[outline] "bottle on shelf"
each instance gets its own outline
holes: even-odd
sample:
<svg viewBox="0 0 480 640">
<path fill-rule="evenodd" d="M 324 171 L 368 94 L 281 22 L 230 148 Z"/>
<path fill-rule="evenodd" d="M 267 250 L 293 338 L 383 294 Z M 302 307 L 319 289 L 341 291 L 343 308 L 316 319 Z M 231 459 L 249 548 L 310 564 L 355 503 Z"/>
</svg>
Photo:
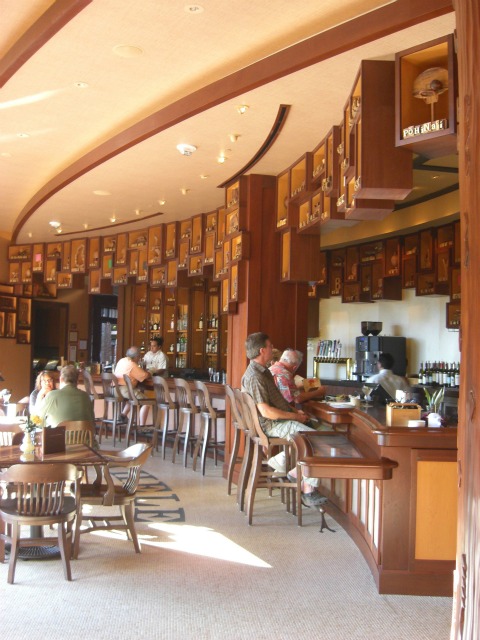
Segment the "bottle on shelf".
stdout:
<svg viewBox="0 0 480 640">
<path fill-rule="evenodd" d="M 419 366 L 418 376 L 419 384 L 423 384 L 424 369 L 423 368 L 423 362 L 420 362 L 420 368 Z"/>
<path fill-rule="evenodd" d="M 200 316 L 198 323 L 198 327 L 199 329 L 203 329 L 204 324 L 204 320 L 203 313 L 201 313 Z"/>
<path fill-rule="evenodd" d="M 175 329 L 175 321 L 174 314 L 171 315 L 170 325 L 170 329 L 173 330 Z"/>
</svg>

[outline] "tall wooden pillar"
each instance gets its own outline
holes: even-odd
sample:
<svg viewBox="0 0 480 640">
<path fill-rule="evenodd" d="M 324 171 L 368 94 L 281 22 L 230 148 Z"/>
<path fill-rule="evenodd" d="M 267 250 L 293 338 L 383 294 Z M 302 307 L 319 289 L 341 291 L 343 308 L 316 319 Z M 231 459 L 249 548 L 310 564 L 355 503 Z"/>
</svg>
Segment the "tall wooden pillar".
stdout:
<svg viewBox="0 0 480 640">
<path fill-rule="evenodd" d="M 454 598 L 454 609 L 452 639 L 473 640 L 480 637 L 480 512 L 480 475 L 479 471 L 480 441 L 480 344 L 478 326 L 480 307 L 478 296 L 478 286 L 480 267 L 480 185 L 479 181 L 480 171 L 480 41 L 478 37 L 480 22 L 480 6 L 477 0 L 454 0 L 456 15 L 459 91 L 459 122 L 458 135 L 462 252 L 461 286 L 462 290 L 461 331 L 461 376 L 459 406 L 458 446 L 459 502 L 457 549 L 457 580 Z"/>
<path fill-rule="evenodd" d="M 281 283 L 281 253 L 280 236 L 275 227 L 275 206 L 276 178 L 271 176 L 249 175 L 246 181 L 247 230 L 249 234 L 250 246 L 250 258 L 242 264 L 243 293 L 242 301 L 238 303 L 238 313 L 229 315 L 228 322 L 228 349 L 227 364 L 229 384 L 236 387 L 240 386 L 241 378 L 248 363 L 245 353 L 245 339 L 252 332 L 263 331 L 269 335 L 275 347 L 282 349 L 289 347 L 296 348 L 305 353 L 307 344 L 308 292 L 308 283 Z"/>
</svg>

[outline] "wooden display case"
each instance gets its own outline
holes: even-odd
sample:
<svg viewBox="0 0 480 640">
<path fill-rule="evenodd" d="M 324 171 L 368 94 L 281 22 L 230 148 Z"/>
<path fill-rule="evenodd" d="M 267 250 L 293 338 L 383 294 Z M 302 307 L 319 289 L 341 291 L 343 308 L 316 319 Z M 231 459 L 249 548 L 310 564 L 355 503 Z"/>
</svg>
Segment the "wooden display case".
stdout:
<svg viewBox="0 0 480 640">
<path fill-rule="evenodd" d="M 138 273 L 139 258 L 139 254 L 138 250 L 129 250 L 127 258 L 127 275 L 130 277 L 137 277 Z"/>
<path fill-rule="evenodd" d="M 385 276 L 399 276 L 401 272 L 401 240 L 398 238 L 390 238 L 385 241 Z"/>
<path fill-rule="evenodd" d="M 17 262 L 17 263 L 26 261 L 31 262 L 32 260 L 32 245 L 12 245 L 8 247 L 8 260 L 12 262 Z"/>
<path fill-rule="evenodd" d="M 102 238 L 102 252 L 105 253 L 113 254 L 114 253 L 116 249 L 117 237 L 116 235 L 110 235 Z"/>
<path fill-rule="evenodd" d="M 34 243 L 32 251 L 32 271 L 35 273 L 42 273 L 44 268 L 45 246 L 43 243 Z"/>
<path fill-rule="evenodd" d="M 171 287 L 175 287 L 177 284 L 178 264 L 178 260 L 170 260 L 166 263 L 167 275 L 167 286 Z"/>
<path fill-rule="evenodd" d="M 205 249 L 204 264 L 207 265 L 213 264 L 214 260 L 215 242 L 216 236 L 216 232 L 207 232 L 205 235 Z"/>
<path fill-rule="evenodd" d="M 225 238 L 226 211 L 226 207 L 221 207 L 217 209 L 217 229 L 216 242 L 215 247 L 219 249 L 222 245 Z"/>
<path fill-rule="evenodd" d="M 89 269 L 97 269 L 100 265 L 100 238 L 96 237 L 89 239 L 88 250 L 88 263 Z"/>
<path fill-rule="evenodd" d="M 208 233 L 217 233 L 218 221 L 218 211 L 217 210 L 210 212 L 205 215 L 205 231 L 208 235 Z"/>
<path fill-rule="evenodd" d="M 61 252 L 62 252 L 61 263 L 61 272 L 71 272 L 72 261 L 71 252 L 71 241 L 66 241 L 62 243 L 62 247 Z"/>
<path fill-rule="evenodd" d="M 461 309 L 460 302 L 448 302 L 446 305 L 446 325 L 447 329 L 459 329 L 461 322 Z"/>
<path fill-rule="evenodd" d="M 11 338 L 15 337 L 16 327 L 16 321 L 17 299 L 14 295 L 14 287 L 7 284 L 0 284 L 0 338 Z"/>
<path fill-rule="evenodd" d="M 47 259 L 45 262 L 45 271 L 44 278 L 46 283 L 55 283 L 56 285 L 57 279 L 57 274 L 58 270 L 59 260 L 55 258 L 56 259 Z"/>
<path fill-rule="evenodd" d="M 223 248 L 214 252 L 214 261 L 213 276 L 214 280 L 218 281 L 223 279 L 228 276 L 228 268 L 224 264 L 224 257 Z"/>
<path fill-rule="evenodd" d="M 186 219 L 179 222 L 180 233 L 179 242 L 185 241 L 189 242 L 191 238 L 192 234 L 192 219 Z"/>
<path fill-rule="evenodd" d="M 188 264 L 189 244 L 189 237 L 188 236 L 181 238 L 178 244 L 178 264 L 177 269 L 187 269 Z"/>
<path fill-rule="evenodd" d="M 144 229 L 140 230 L 136 230 L 128 233 L 128 249 L 136 249 L 147 248 L 148 240 L 148 230 Z"/>
<path fill-rule="evenodd" d="M 290 179 L 290 174 L 288 169 L 277 176 L 276 201 L 276 228 L 281 229 L 288 225 L 288 210 L 290 187 L 289 181 Z"/>
<path fill-rule="evenodd" d="M 21 263 L 17 262 L 10 262 L 8 266 L 9 271 L 9 275 L 8 279 L 9 283 L 13 285 L 21 283 Z"/>
<path fill-rule="evenodd" d="M 340 182 L 339 178 L 338 147 L 341 141 L 340 132 L 340 127 L 335 124 L 325 138 L 325 155 L 326 161 L 325 176 L 322 180 L 321 187 L 325 194 L 333 198 L 338 198 Z"/>
<path fill-rule="evenodd" d="M 178 222 L 172 222 L 166 224 L 165 229 L 165 251 L 164 258 L 169 260 L 177 257 L 177 247 L 179 232 L 179 226 Z"/>
<path fill-rule="evenodd" d="M 71 269 L 72 273 L 86 273 L 86 262 L 87 258 L 86 245 L 86 239 L 71 240 Z"/>
<path fill-rule="evenodd" d="M 395 111 L 396 116 L 395 137 L 397 146 L 410 149 L 428 158 L 432 158 L 456 153 L 456 124 L 457 120 L 456 109 L 457 91 L 456 60 L 453 33 L 437 39 L 397 53 L 395 57 L 395 80 L 396 88 Z"/>
<path fill-rule="evenodd" d="M 325 141 L 323 139 L 315 148 L 312 153 L 312 168 L 311 181 L 312 189 L 318 188 L 321 184 L 322 180 L 325 176 L 326 162 Z"/>
<path fill-rule="evenodd" d="M 203 270 L 203 256 L 198 254 L 188 257 L 188 275 L 190 276 L 202 274 Z"/>
<path fill-rule="evenodd" d="M 285 282 L 306 282 L 319 280 L 320 272 L 320 264 L 318 259 L 319 251 L 319 241 L 316 236 L 304 235 L 298 235 L 295 230 L 285 229 L 281 235 L 281 279 Z"/>
<path fill-rule="evenodd" d="M 132 340 L 133 340 L 132 344 L 140 345 L 146 348 L 146 342 L 148 341 L 147 320 L 147 288 L 146 284 L 139 284 L 134 287 L 134 302 L 132 310 L 132 325 L 133 331 Z"/>
<path fill-rule="evenodd" d="M 454 224 L 454 237 L 453 262 L 456 265 L 460 265 L 461 261 L 461 232 L 460 221 L 456 221 Z"/>
<path fill-rule="evenodd" d="M 402 264 L 402 287 L 406 289 L 415 288 L 416 284 L 417 266 L 417 254 L 412 254 L 404 256 Z"/>
<path fill-rule="evenodd" d="M 230 242 L 231 250 L 231 261 L 232 263 L 247 259 L 249 258 L 249 235 L 245 232 L 239 233 L 232 237 Z"/>
<path fill-rule="evenodd" d="M 160 265 L 162 260 L 162 249 L 163 229 L 163 225 L 156 225 L 149 228 L 148 231 L 148 265 Z"/>
<path fill-rule="evenodd" d="M 147 258 L 148 254 L 148 250 L 146 245 L 138 249 L 138 270 L 136 278 L 137 282 L 146 282 L 148 279 L 148 260 Z"/>
<path fill-rule="evenodd" d="M 100 269 L 92 269 L 89 273 L 89 293 L 94 294 L 112 294 L 112 281 L 110 280 L 102 279 L 102 273 Z"/>
<path fill-rule="evenodd" d="M 456 266 L 451 269 L 450 280 L 450 298 L 452 302 L 459 301 L 461 300 L 461 268 Z"/>
<path fill-rule="evenodd" d="M 345 280 L 348 282 L 359 282 L 360 273 L 359 264 L 359 251 L 357 246 L 351 246 L 346 248 L 345 261 Z"/>
<path fill-rule="evenodd" d="M 21 283 L 24 284 L 32 284 L 33 278 L 32 270 L 31 266 L 31 262 L 20 263 L 21 273 Z"/>
<path fill-rule="evenodd" d="M 360 263 L 365 264 L 371 263 L 377 261 L 383 261 L 385 256 L 385 246 L 384 241 L 380 240 L 375 241 L 367 243 L 360 245 L 359 250 L 359 257 Z"/>
<path fill-rule="evenodd" d="M 434 231 L 431 229 L 420 231 L 419 238 L 419 262 L 418 267 L 421 272 L 431 272 L 434 268 Z"/>
<path fill-rule="evenodd" d="M 190 254 L 197 254 L 203 252 L 203 244 L 205 221 L 205 214 L 199 214 L 192 217 L 192 223 L 190 245 Z"/>
<path fill-rule="evenodd" d="M 429 273 L 420 273 L 417 275 L 416 292 L 416 296 L 426 296 L 435 295 L 435 275 L 433 271 Z"/>
<path fill-rule="evenodd" d="M 127 266 L 114 266 L 113 269 L 113 273 L 112 278 L 113 284 L 119 285 L 123 285 L 127 284 L 128 279 Z"/>
<path fill-rule="evenodd" d="M 107 279 L 111 279 L 113 275 L 113 251 L 111 254 L 107 253 L 102 256 L 102 276 L 100 277 Z"/>
<path fill-rule="evenodd" d="M 155 266 L 150 268 L 150 287 L 160 287 L 166 285 L 166 271 L 167 269 L 165 265 L 160 266 L 156 267 Z"/>
<path fill-rule="evenodd" d="M 129 248 L 129 241 L 127 233 L 122 233 L 117 235 L 116 239 L 115 260 L 114 262 L 115 266 L 127 266 L 127 251 Z"/>
<path fill-rule="evenodd" d="M 312 154 L 308 151 L 290 167 L 290 199 L 297 199 L 305 197 L 306 193 L 311 190 L 311 182 L 310 180 L 312 172 Z"/>
</svg>

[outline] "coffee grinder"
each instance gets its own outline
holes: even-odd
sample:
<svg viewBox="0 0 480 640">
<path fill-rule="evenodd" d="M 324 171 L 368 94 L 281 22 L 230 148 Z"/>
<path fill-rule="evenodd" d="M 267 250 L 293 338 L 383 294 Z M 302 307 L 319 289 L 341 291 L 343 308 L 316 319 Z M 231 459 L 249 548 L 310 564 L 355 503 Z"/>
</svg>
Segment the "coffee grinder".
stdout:
<svg viewBox="0 0 480 640">
<path fill-rule="evenodd" d="M 356 338 L 356 364 L 357 376 L 363 380 L 379 372 L 378 371 L 377 364 L 379 356 L 382 352 L 388 352 L 393 356 L 394 360 L 393 373 L 400 376 L 405 376 L 407 364 L 406 357 L 406 337 L 383 336 L 379 335 L 382 329 L 382 322 L 375 322 L 365 321 L 361 323 L 361 331 L 363 335 Z"/>
</svg>

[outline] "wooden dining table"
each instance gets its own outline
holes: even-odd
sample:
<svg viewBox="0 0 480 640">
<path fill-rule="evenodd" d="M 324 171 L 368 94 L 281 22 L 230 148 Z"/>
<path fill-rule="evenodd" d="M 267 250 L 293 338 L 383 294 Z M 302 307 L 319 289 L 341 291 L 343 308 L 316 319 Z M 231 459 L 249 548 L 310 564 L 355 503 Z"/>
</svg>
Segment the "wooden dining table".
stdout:
<svg viewBox="0 0 480 640">
<path fill-rule="evenodd" d="M 42 454 L 41 447 L 36 445 L 34 455 L 26 457 L 19 446 L 6 446 L 0 447 L 0 469 L 9 467 L 18 464 L 45 463 L 53 463 L 58 462 L 74 464 L 83 467 L 94 467 L 97 472 L 109 461 L 104 456 L 110 452 L 103 452 L 96 450 L 84 444 L 76 444 L 72 445 L 66 445 L 65 452 L 50 454 Z M 5 558 L 5 544 L 3 540 L 0 540 L 0 562 L 3 562 Z M 4 532 L 4 524 L 0 519 L 0 532 Z M 44 557 L 52 557 L 52 552 L 46 552 Z M 35 559 L 42 559 L 42 554 L 35 554 Z M 39 534 L 32 537 L 41 537 Z M 36 549 L 42 549 L 41 546 Z"/>
</svg>

